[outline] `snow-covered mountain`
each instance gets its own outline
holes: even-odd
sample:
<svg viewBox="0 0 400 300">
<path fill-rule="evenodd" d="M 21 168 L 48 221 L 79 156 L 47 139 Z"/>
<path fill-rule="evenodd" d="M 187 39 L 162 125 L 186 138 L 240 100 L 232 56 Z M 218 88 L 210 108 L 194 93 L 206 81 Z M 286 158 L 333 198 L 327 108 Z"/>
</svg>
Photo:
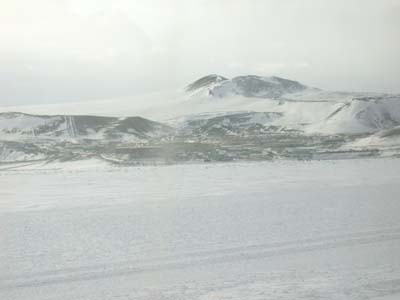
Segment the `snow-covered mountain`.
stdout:
<svg viewBox="0 0 400 300">
<path fill-rule="evenodd" d="M 391 128 L 400 124 L 400 97 L 396 96 L 384 95 L 385 96 L 363 97 L 356 97 L 349 101 L 344 103 L 323 120 L 310 126 L 313 131 L 327 134 L 332 133 L 372 133 Z"/>
<path fill-rule="evenodd" d="M 222 76 L 214 74 L 210 74 L 201 78 L 190 84 L 186 87 L 186 91 L 189 92 L 196 91 L 204 88 L 208 89 L 217 84 L 223 82 L 228 81 L 228 79 Z"/>
<path fill-rule="evenodd" d="M 275 77 L 264 77 L 251 75 L 235 77 L 231 79 L 218 75 L 208 75 L 195 81 L 182 90 L 147 94 L 132 97 L 75 103 L 12 107 L 0 107 L 0 112 L 17 111 L 38 115 L 82 115 L 124 117 L 130 117 L 135 115 L 162 123 L 188 116 L 202 115 L 210 113 L 227 114 L 242 112 L 275 113 L 281 114 L 281 118 L 274 120 L 272 125 L 285 127 L 315 134 L 348 134 L 371 133 L 394 126 L 400 122 L 400 95 L 394 95 L 378 93 L 332 92 L 310 87 L 296 81 Z"/>
<path fill-rule="evenodd" d="M 11 112 L 7 113 L 0 113 L 0 139 L 5 140 L 44 138 L 52 139 L 77 139 L 81 138 L 98 140 L 105 139 L 117 140 L 122 139 L 135 141 L 160 136 L 169 133 L 172 129 L 168 126 L 139 117 L 129 117 L 123 118 L 96 116 L 72 115 L 33 115 L 16 112 Z"/>
<path fill-rule="evenodd" d="M 179 134 L 188 135 L 194 135 L 213 136 L 218 135 L 222 136 L 229 135 L 239 135 L 261 133 L 266 132 L 271 129 L 271 123 L 276 120 L 282 117 L 282 113 L 268 112 L 232 112 L 230 113 L 212 113 L 184 116 L 184 117 L 172 120 L 171 124 L 176 128 Z"/>
<path fill-rule="evenodd" d="M 390 154 L 392 152 L 398 155 L 400 147 L 400 126 L 396 126 L 389 129 L 378 131 L 378 132 L 356 140 L 353 142 L 345 145 L 342 149 L 361 149 L 370 148 L 383 149 Z"/>
<path fill-rule="evenodd" d="M 400 152 L 400 141 L 396 134 L 400 125 L 400 95 L 372 93 L 332 92 L 310 87 L 295 81 L 277 77 L 241 76 L 230 79 L 219 75 L 208 75 L 189 84 L 184 90 L 165 93 L 157 93 L 128 98 L 58 105 L 43 105 L 27 107 L 0 107 L 0 161 L 4 161 L 74 157 L 99 156 L 115 161 L 160 160 L 166 161 L 211 160 L 290 158 L 300 158 L 343 157 L 342 153 L 371 156 L 390 149 L 395 156 Z M 142 117 L 130 117 L 137 114 Z M 21 111 L 16 113 L 8 111 Z"/>
<path fill-rule="evenodd" d="M 282 97 L 284 95 L 303 91 L 309 88 L 308 87 L 299 83 L 299 82 L 286 79 L 274 76 L 270 77 L 263 77 L 254 75 L 240 76 L 230 79 L 224 77 L 219 75 L 208 75 L 194 82 L 187 87 L 187 91 L 192 92 L 206 91 L 209 95 L 221 98 L 233 96 L 238 96 L 262 98 L 271 98 L 273 99 Z"/>
<path fill-rule="evenodd" d="M 208 75 L 189 85 L 186 90 L 190 92 L 190 99 L 193 103 L 199 100 L 220 103 L 228 107 L 232 105 L 235 111 L 240 111 L 239 106 L 243 106 L 243 110 L 251 110 L 261 112 L 278 112 L 283 116 L 273 125 L 286 126 L 311 133 L 328 134 L 349 134 L 370 133 L 389 128 L 400 124 L 400 95 L 381 94 L 377 93 L 331 92 L 309 87 L 296 81 L 275 77 L 265 77 L 250 75 L 237 77 L 230 79 L 217 75 Z M 219 106 L 211 103 L 208 106 Z"/>
</svg>

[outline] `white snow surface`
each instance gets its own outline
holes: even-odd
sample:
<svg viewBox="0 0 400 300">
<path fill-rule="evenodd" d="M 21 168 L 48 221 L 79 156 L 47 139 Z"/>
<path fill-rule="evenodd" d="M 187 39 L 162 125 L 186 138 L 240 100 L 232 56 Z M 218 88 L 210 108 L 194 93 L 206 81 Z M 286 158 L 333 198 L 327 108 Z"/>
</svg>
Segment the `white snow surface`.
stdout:
<svg viewBox="0 0 400 300">
<path fill-rule="evenodd" d="M 391 300 L 400 298 L 400 204 L 399 200 L 400 160 L 392 159 L 292 162 L 236 163 L 124 168 L 98 165 L 95 160 L 44 165 L 36 169 L 23 168 L 0 171 L 0 299 L 15 300 L 59 300 L 144 299 L 148 300 L 283 299 L 362 299 Z"/>
</svg>

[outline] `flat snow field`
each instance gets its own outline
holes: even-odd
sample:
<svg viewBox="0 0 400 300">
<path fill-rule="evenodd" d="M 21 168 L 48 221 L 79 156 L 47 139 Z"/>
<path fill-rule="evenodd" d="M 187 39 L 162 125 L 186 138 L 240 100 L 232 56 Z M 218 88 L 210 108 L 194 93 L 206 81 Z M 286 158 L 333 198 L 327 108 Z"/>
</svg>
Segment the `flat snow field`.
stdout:
<svg viewBox="0 0 400 300">
<path fill-rule="evenodd" d="M 92 165 L 88 168 L 67 165 L 31 170 L 0 171 L 0 299 L 49 300 L 155 299 L 243 300 L 264 299 L 366 299 L 389 300 L 400 299 L 400 159 L 245 163 L 119 168 Z"/>
</svg>

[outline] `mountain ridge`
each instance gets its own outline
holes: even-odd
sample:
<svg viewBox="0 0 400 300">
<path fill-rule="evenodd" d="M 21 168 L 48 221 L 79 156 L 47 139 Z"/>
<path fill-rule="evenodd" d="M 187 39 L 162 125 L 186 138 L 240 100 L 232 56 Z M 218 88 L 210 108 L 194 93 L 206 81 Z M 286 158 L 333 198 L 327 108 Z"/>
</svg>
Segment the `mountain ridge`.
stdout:
<svg viewBox="0 0 400 300">
<path fill-rule="evenodd" d="M 184 91 L 170 94 L 159 94 L 142 97 L 58 106 L 48 106 L 21 108 L 21 112 L 3 112 L 6 108 L 0 108 L 0 163 L 5 161 L 63 159 L 101 157 L 108 161 L 128 163 L 153 161 L 176 162 L 198 160 L 209 161 L 242 160 L 261 160 L 278 158 L 293 159 L 306 159 L 392 155 L 400 155 L 400 141 L 396 136 L 400 122 L 400 95 L 372 93 L 332 92 L 309 87 L 296 81 L 273 76 L 265 77 L 254 75 L 238 76 L 230 79 L 214 73 L 203 77 L 188 85 Z"/>
<path fill-rule="evenodd" d="M 190 84 L 186 87 L 186 91 L 191 92 L 198 91 L 205 88 L 211 96 L 215 96 L 221 98 L 231 95 L 239 95 L 247 97 L 268 98 L 278 98 L 285 94 L 289 93 L 299 92 L 308 88 L 308 87 L 296 81 L 283 78 L 276 76 L 264 77 L 266 76 L 251 75 L 237 76 L 230 79 L 220 75 L 214 74 L 210 74 L 199 79 Z"/>
</svg>

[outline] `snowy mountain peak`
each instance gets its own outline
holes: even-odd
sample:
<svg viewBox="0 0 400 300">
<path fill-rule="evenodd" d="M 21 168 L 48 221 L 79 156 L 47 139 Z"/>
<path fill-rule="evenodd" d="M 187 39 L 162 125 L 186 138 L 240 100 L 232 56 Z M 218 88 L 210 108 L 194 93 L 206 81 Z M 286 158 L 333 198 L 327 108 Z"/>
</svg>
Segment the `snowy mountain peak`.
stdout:
<svg viewBox="0 0 400 300">
<path fill-rule="evenodd" d="M 222 76 L 215 74 L 211 74 L 201 78 L 190 84 L 186 87 L 186 91 L 193 91 L 206 87 L 208 87 L 214 84 L 228 80 L 228 79 Z"/>
<path fill-rule="evenodd" d="M 209 75 L 204 77 L 203 77 L 189 85 L 186 90 L 191 92 L 193 91 L 206 90 L 208 95 L 221 98 L 228 96 L 237 95 L 246 97 L 267 98 L 277 98 L 281 97 L 285 94 L 300 92 L 308 88 L 308 87 L 296 81 L 282 78 L 276 76 L 268 77 L 253 75 L 238 76 L 230 79 L 217 75 Z"/>
<path fill-rule="evenodd" d="M 235 87 L 235 91 L 248 97 L 269 97 L 274 98 L 282 96 L 283 94 L 290 93 L 298 92 L 306 89 L 307 87 L 303 85 L 296 81 L 286 79 L 274 76 L 270 77 L 264 77 L 251 75 L 249 76 L 241 76 L 233 78 L 232 81 Z"/>
</svg>

